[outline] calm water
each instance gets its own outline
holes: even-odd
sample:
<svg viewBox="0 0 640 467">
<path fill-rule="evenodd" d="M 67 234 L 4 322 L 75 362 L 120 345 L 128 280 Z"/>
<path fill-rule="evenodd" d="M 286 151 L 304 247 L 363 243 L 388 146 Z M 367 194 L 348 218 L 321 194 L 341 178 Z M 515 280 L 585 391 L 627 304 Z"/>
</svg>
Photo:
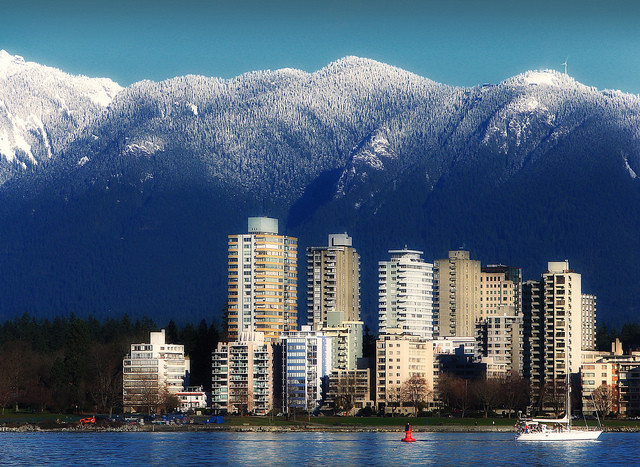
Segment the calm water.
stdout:
<svg viewBox="0 0 640 467">
<path fill-rule="evenodd" d="M 189 466 L 193 465 L 308 466 L 320 465 L 341 466 L 401 466 L 422 465 L 455 466 L 486 465 L 544 466 L 639 465 L 640 434 L 603 434 L 599 441 L 580 443 L 514 443 L 513 434 L 415 433 L 416 443 L 400 443 L 401 433 L 236 433 L 192 432 L 159 433 L 0 433 L 0 466 L 20 465 L 73 466 L 116 465 Z"/>
</svg>

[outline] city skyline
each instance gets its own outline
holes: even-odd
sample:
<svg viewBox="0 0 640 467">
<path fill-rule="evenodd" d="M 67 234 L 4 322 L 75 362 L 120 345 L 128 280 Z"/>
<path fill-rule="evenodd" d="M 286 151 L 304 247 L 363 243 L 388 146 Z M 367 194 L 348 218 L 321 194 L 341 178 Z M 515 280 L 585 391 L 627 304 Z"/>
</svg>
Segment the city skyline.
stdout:
<svg viewBox="0 0 640 467">
<path fill-rule="evenodd" d="M 640 34 L 634 24 L 640 5 L 626 0 L 609 2 L 605 11 L 597 1 L 525 2 L 455 0 L 450 2 L 403 0 L 391 4 L 353 0 L 345 2 L 330 1 L 321 3 L 279 1 L 266 4 L 252 0 L 232 3 L 187 0 L 178 4 L 173 2 L 140 0 L 129 2 L 118 0 L 105 4 L 72 0 L 51 4 L 38 0 L 27 0 L 4 7 L 3 30 L 0 34 L 0 48 L 31 61 L 59 68 L 68 73 L 110 78 L 124 86 L 146 79 L 160 81 L 181 75 L 193 74 L 230 79 L 247 72 L 291 67 L 312 73 L 343 57 L 353 55 L 381 61 L 444 84 L 459 86 L 471 86 L 498 82 L 528 70 L 553 69 L 570 75 L 583 84 L 602 89 L 618 89 L 625 92 L 640 93 L 640 82 L 638 78 Z"/>
</svg>

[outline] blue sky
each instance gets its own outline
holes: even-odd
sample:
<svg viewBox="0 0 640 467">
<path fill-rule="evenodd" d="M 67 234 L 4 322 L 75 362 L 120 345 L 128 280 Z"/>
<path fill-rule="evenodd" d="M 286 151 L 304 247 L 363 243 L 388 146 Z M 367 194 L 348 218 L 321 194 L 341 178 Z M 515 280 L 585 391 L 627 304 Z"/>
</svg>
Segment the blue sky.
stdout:
<svg viewBox="0 0 640 467">
<path fill-rule="evenodd" d="M 515 0 L 457 0 L 435 1 L 325 0 L 318 2 L 275 0 L 183 1 L 147 0 L 62 0 L 55 2 L 40 0 L 9 0 L 1 7 L 0 48 L 29 60 L 59 68 L 67 72 L 95 77 L 109 77 L 124 86 L 143 79 L 157 81 L 186 74 L 231 78 L 248 71 L 290 67 L 312 72 L 343 56 L 354 55 L 370 58 L 396 66 L 445 84 L 468 86 L 497 82 L 530 69 L 563 69 L 562 64 L 568 56 L 569 74 L 582 83 L 602 89 L 609 88 L 640 94 L 640 2 L 627 0 L 533 0 L 526 2 Z"/>
</svg>

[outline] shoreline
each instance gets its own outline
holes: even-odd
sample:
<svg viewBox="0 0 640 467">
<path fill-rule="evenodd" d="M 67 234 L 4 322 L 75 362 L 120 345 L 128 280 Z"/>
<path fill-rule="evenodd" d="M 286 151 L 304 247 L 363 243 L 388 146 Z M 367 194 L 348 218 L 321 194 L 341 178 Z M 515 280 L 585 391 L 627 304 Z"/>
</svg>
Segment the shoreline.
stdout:
<svg viewBox="0 0 640 467">
<path fill-rule="evenodd" d="M 378 426 L 372 427 L 348 425 L 342 426 L 315 425 L 263 426 L 250 425 L 246 426 L 212 426 L 191 424 L 179 425 L 127 425 L 119 427 L 80 427 L 76 426 L 55 428 L 44 428 L 31 424 L 24 424 L 16 427 L 10 426 L 0 426 L 0 433 L 53 432 L 95 433 L 108 432 L 145 432 L 149 433 L 156 432 L 164 433 L 173 432 L 227 432 L 270 433 L 319 432 L 344 433 L 376 432 L 385 433 L 393 433 L 404 434 L 404 428 L 396 426 Z M 413 433 L 515 433 L 515 427 L 505 426 L 473 426 L 451 425 L 436 425 L 432 426 L 412 426 Z M 602 432 L 609 433 L 640 433 L 640 427 L 605 427 Z"/>
</svg>

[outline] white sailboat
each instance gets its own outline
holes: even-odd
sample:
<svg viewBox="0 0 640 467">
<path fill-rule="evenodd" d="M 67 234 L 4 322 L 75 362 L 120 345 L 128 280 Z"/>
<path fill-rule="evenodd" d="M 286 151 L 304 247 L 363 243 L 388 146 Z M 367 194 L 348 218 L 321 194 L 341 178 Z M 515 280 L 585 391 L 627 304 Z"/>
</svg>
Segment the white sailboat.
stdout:
<svg viewBox="0 0 640 467">
<path fill-rule="evenodd" d="M 566 409 L 564 417 L 559 419 L 540 419 L 536 418 L 520 420 L 516 437 L 516 441 L 582 441 L 597 440 L 602 432 L 600 426 L 596 429 L 582 428 L 571 427 L 571 409 L 570 386 L 569 379 L 567 375 Z"/>
</svg>

